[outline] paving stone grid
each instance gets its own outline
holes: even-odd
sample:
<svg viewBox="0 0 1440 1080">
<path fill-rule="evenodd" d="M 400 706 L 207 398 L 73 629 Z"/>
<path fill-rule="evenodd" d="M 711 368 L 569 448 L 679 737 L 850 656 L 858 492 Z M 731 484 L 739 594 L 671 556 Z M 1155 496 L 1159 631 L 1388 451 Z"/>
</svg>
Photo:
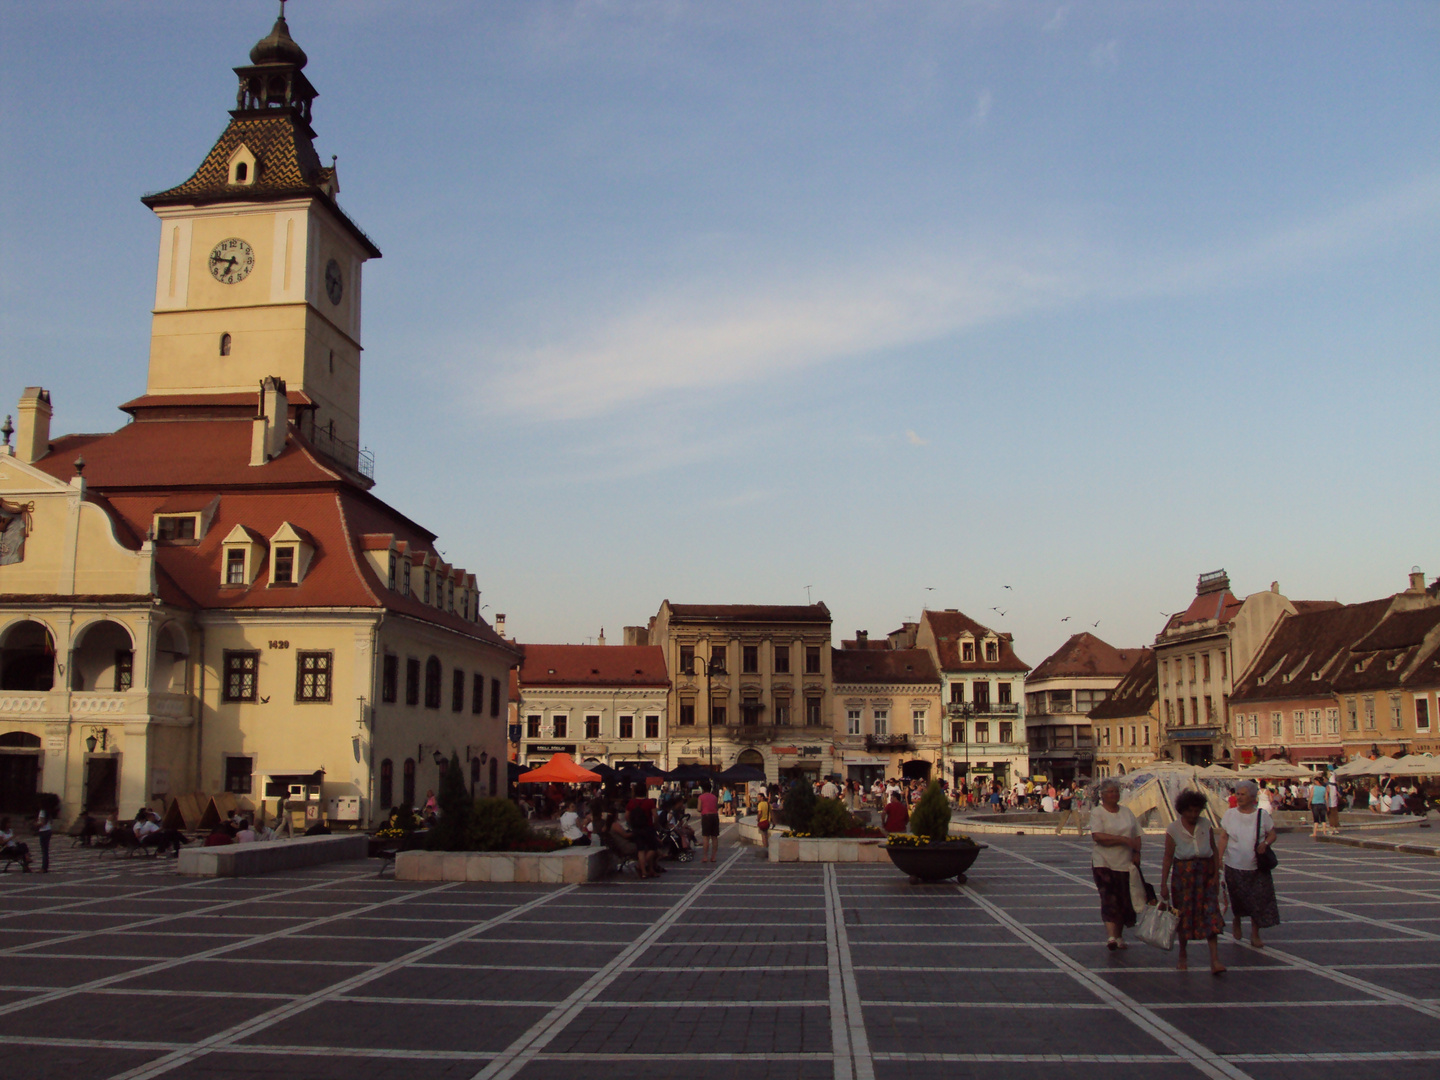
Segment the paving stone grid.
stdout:
<svg viewBox="0 0 1440 1080">
<path fill-rule="evenodd" d="M 719 865 L 675 865 L 657 882 L 623 878 L 578 887 L 408 882 L 376 879 L 376 863 L 344 863 L 256 879 L 179 880 L 162 861 L 110 860 L 56 846 L 53 875 L 0 876 L 0 1032 L 6 1080 L 288 1077 L 343 1080 L 426 1077 L 544 1080 L 702 1076 L 833 1078 L 1184 1077 L 1431 1080 L 1440 1068 L 1440 867 L 1424 857 L 1338 848 L 1287 837 L 1277 878 L 1284 924 L 1268 932 L 1264 952 L 1227 940 L 1221 949 L 1230 972 L 1217 980 L 1205 969 L 1203 943 L 1191 947 L 1195 971 L 1174 972 L 1174 956 L 1134 943 L 1127 952 L 1106 952 L 1084 841 L 996 836 L 965 885 L 911 887 L 891 866 L 769 864 L 728 840 Z"/>
</svg>

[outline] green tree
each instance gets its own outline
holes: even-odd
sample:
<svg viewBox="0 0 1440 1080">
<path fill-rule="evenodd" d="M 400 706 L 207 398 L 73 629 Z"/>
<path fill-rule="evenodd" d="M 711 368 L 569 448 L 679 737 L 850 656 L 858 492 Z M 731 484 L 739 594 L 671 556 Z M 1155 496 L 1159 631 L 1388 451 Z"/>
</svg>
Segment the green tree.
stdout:
<svg viewBox="0 0 1440 1080">
<path fill-rule="evenodd" d="M 466 850 L 479 851 L 500 851 L 513 849 L 525 840 L 530 832 L 528 823 L 516 804 L 509 799 L 499 798 L 478 798 L 474 803 Z"/>
<path fill-rule="evenodd" d="M 951 811 L 948 800 L 943 789 L 938 781 L 932 781 L 921 798 L 910 817 L 909 828 L 914 835 L 925 838 L 932 843 L 939 843 L 948 840 Z"/>
<path fill-rule="evenodd" d="M 801 778 L 792 781 L 785 793 L 783 809 L 780 815 L 781 823 L 788 826 L 793 832 L 811 832 L 811 820 L 815 811 L 817 800 L 813 787 L 807 780 Z"/>
<path fill-rule="evenodd" d="M 815 801 L 814 811 L 811 816 L 809 832 L 812 836 L 828 838 L 844 836 L 856 823 L 853 816 L 839 799 L 820 798 Z"/>
<path fill-rule="evenodd" d="M 437 802 L 440 813 L 438 822 L 432 829 L 426 846 L 432 850 L 456 851 L 466 849 L 474 813 L 474 805 L 470 797 L 457 753 L 452 749 L 448 767 L 441 779 L 440 789 L 437 795 Z"/>
</svg>

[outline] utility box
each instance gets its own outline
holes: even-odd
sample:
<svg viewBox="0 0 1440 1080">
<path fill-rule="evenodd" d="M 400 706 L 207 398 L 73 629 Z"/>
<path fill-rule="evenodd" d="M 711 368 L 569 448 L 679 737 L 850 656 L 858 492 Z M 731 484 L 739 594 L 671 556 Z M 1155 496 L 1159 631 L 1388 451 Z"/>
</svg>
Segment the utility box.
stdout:
<svg viewBox="0 0 1440 1080">
<path fill-rule="evenodd" d="M 360 816 L 360 798 L 356 796 L 341 796 L 328 799 L 328 816 L 331 821 L 358 821 Z"/>
</svg>

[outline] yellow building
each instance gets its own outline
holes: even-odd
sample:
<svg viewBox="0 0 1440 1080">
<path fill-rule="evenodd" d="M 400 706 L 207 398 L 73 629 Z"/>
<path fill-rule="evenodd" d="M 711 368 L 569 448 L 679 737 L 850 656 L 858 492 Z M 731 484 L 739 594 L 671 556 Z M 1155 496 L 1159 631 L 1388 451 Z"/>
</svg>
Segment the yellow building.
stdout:
<svg viewBox="0 0 1440 1080">
<path fill-rule="evenodd" d="M 944 725 L 940 678 L 931 654 L 922 648 L 889 648 L 889 641 L 871 642 L 862 634 L 852 643 L 863 647 L 831 650 L 834 735 L 839 771 L 844 779 L 857 781 L 866 791 L 877 778 L 951 779 L 943 774 Z"/>
<path fill-rule="evenodd" d="M 476 791 L 503 792 L 507 677 L 521 652 L 484 622 L 475 576 L 445 562 L 431 533 L 373 495 L 368 456 L 359 449 L 361 264 L 381 254 L 335 203 L 335 170 L 320 165 L 310 124 L 315 93 L 282 16 L 237 72 L 241 86 L 229 126 L 189 181 L 145 199 L 162 223 L 147 394 L 123 405 L 134 421 L 111 434 L 50 438 L 51 403 L 44 389 L 29 388 L 20 402 L 17 443 L 0 460 L 0 805 L 28 811 L 40 790 L 61 795 L 63 815 L 133 810 L 184 793 L 229 791 L 254 801 L 297 795 L 315 812 L 364 822 L 396 803 L 421 801 L 450 753 L 462 754 Z"/>
</svg>

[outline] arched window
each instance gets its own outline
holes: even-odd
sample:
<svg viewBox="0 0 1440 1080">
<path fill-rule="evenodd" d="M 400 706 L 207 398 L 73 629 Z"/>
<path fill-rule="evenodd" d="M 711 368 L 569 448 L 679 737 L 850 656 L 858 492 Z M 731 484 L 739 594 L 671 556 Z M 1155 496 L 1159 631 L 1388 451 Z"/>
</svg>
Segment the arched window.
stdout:
<svg viewBox="0 0 1440 1080">
<path fill-rule="evenodd" d="M 248 175 L 248 165 L 244 162 L 238 162 L 235 167 L 235 183 L 242 183 L 246 182 Z"/>
<path fill-rule="evenodd" d="M 489 768 L 489 795 L 495 798 L 498 794 L 498 758 L 491 757 Z"/>
<path fill-rule="evenodd" d="M 52 636 L 46 626 L 26 619 L 6 629 L 0 649 L 0 689 L 25 692 L 48 691 L 54 687 L 56 654 Z"/>
<path fill-rule="evenodd" d="M 389 809 L 393 803 L 393 764 L 390 759 L 386 759 L 381 762 L 380 773 L 379 802 L 382 809 Z"/>
<path fill-rule="evenodd" d="M 470 761 L 470 774 L 471 794 L 472 798 L 475 796 L 477 787 L 480 781 L 481 775 L 481 767 L 479 757 L 472 757 Z"/>
<path fill-rule="evenodd" d="M 222 333 L 220 339 L 219 350 L 220 356 L 227 356 L 231 355 L 232 347 L 232 336 L 228 333 Z"/>
<path fill-rule="evenodd" d="M 426 661 L 425 674 L 425 707 L 439 710 L 441 703 L 441 664 L 437 657 L 432 656 Z"/>
<path fill-rule="evenodd" d="M 415 760 L 406 758 L 403 767 L 403 804 L 408 808 L 413 808 L 415 804 Z"/>
</svg>

